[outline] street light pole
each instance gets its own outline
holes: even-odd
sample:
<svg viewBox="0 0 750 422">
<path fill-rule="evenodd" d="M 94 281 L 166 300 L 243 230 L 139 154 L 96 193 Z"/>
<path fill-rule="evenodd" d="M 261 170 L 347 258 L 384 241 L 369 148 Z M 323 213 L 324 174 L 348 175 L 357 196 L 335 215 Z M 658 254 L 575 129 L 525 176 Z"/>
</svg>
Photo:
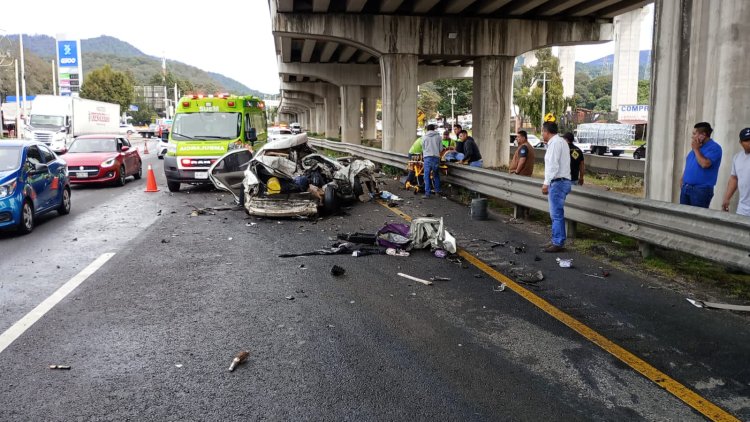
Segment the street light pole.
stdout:
<svg viewBox="0 0 750 422">
<path fill-rule="evenodd" d="M 546 113 L 546 91 L 547 73 L 548 73 L 545 69 L 542 73 L 543 90 L 542 103 L 541 121 L 540 130 L 543 126 Z"/>
<path fill-rule="evenodd" d="M 20 114 L 21 114 L 20 109 L 19 86 L 19 78 L 18 59 L 14 60 L 15 66 L 15 85 L 16 107 L 16 122 L 15 126 L 16 138 L 21 139 Z"/>
<path fill-rule="evenodd" d="M 23 41 L 23 35 L 19 34 L 20 53 L 21 69 L 21 92 L 23 101 L 22 104 L 23 112 L 26 113 L 26 93 L 25 70 L 24 52 Z"/>
<path fill-rule="evenodd" d="M 452 124 L 454 125 L 456 124 L 455 117 L 454 109 L 455 101 L 455 97 L 456 89 L 453 87 L 450 88 L 451 104 L 451 112 Z"/>
</svg>

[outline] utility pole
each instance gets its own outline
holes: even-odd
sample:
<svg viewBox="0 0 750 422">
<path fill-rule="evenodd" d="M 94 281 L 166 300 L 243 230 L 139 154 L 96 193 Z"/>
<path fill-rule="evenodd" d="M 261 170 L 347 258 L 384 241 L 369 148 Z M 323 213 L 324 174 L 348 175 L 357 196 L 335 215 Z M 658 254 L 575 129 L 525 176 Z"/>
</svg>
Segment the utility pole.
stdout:
<svg viewBox="0 0 750 422">
<path fill-rule="evenodd" d="M 24 54 L 23 39 L 23 35 L 19 34 L 20 57 L 21 65 L 21 84 L 22 104 L 23 112 L 26 113 L 26 92 L 25 69 Z"/>
<path fill-rule="evenodd" d="M 454 111 L 455 99 L 456 89 L 452 86 L 449 93 L 451 97 L 451 114 L 452 124 L 454 125 L 456 124 Z"/>
<path fill-rule="evenodd" d="M 548 82 L 547 75 L 548 71 L 544 70 L 542 72 L 543 91 L 542 102 L 541 118 L 541 122 L 540 129 L 543 127 L 545 115 L 546 115 L 546 86 L 547 80 Z"/>
<path fill-rule="evenodd" d="M 15 126 L 16 138 L 21 139 L 22 135 L 21 136 L 20 116 L 21 112 L 20 109 L 19 86 L 19 78 L 18 59 L 14 60 L 15 66 L 15 85 L 16 107 L 16 124 Z"/>
</svg>

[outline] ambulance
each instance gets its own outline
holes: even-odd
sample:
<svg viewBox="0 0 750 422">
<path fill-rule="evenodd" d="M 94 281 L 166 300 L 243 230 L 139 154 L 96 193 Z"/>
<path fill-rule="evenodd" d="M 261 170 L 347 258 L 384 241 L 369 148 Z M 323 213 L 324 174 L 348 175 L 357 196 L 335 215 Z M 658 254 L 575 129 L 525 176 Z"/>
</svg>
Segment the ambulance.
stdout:
<svg viewBox="0 0 750 422">
<path fill-rule="evenodd" d="M 164 171 L 167 181 L 168 189 L 172 192 L 178 192 L 182 184 L 211 184 L 208 175 L 208 170 L 215 161 L 230 150 L 241 148 L 251 149 L 258 143 L 264 143 L 267 139 L 267 128 L 265 106 L 263 101 L 253 96 L 237 96 L 222 94 L 220 95 L 193 95 L 182 97 L 178 103 L 169 137 L 164 165 Z"/>
</svg>

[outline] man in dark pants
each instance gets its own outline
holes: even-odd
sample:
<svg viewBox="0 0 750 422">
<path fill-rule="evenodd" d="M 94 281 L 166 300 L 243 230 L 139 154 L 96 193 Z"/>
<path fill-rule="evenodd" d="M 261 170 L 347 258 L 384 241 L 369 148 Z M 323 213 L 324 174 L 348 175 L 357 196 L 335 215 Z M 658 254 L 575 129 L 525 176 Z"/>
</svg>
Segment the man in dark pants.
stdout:
<svg viewBox="0 0 750 422">
<path fill-rule="evenodd" d="M 680 183 L 681 187 L 680 204 L 708 208 L 713 197 L 722 155 L 722 148 L 711 138 L 712 128 L 708 122 L 700 122 L 694 126 L 691 145 L 692 150 L 688 153 L 684 170 Z"/>
<path fill-rule="evenodd" d="M 436 128 L 434 124 L 428 124 L 427 131 L 423 138 L 423 150 L 424 172 L 425 191 L 424 198 L 429 198 L 432 192 L 439 194 L 441 190 L 440 183 L 439 166 L 440 154 L 442 147 L 442 140 L 440 134 L 436 133 Z"/>
<path fill-rule="evenodd" d="M 585 167 L 584 160 L 584 155 L 582 150 L 574 144 L 574 136 L 572 132 L 568 132 L 563 135 L 563 138 L 567 141 L 570 152 L 571 178 L 571 182 L 575 184 L 582 185 L 584 184 Z"/>
</svg>

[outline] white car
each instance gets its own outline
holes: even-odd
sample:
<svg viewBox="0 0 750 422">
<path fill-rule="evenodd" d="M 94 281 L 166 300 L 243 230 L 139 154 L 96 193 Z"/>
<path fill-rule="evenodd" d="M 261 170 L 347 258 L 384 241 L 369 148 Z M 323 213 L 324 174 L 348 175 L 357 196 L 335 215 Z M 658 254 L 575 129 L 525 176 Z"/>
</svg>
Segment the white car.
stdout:
<svg viewBox="0 0 750 422">
<path fill-rule="evenodd" d="M 294 133 L 290 129 L 286 128 L 273 127 L 268 129 L 268 142 L 276 141 L 286 139 L 292 137 Z"/>
<path fill-rule="evenodd" d="M 137 134 L 138 132 L 134 127 L 132 124 L 120 124 L 119 129 L 119 134 L 126 135 L 128 135 Z"/>
</svg>

